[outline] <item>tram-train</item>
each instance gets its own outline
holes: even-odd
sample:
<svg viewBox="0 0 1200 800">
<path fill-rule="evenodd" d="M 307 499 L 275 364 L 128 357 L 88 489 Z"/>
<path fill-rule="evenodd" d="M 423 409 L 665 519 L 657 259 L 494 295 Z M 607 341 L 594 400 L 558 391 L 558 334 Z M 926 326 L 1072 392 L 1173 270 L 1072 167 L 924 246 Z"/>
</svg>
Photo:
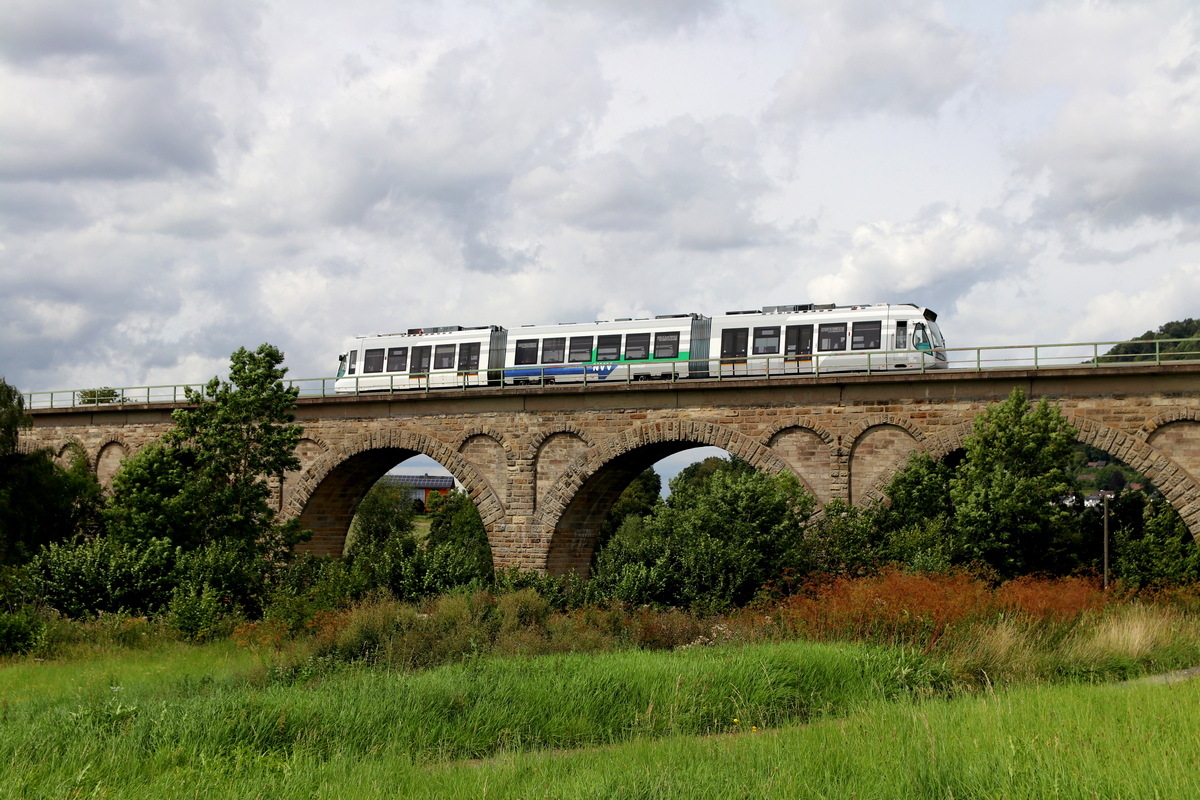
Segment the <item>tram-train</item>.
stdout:
<svg viewBox="0 0 1200 800">
<path fill-rule="evenodd" d="M 653 318 L 522 326 L 511 330 L 500 326 L 415 328 L 402 333 L 351 338 L 340 356 L 336 391 L 345 392 L 533 384 L 537 385 L 740 377 L 833 372 L 937 369 L 947 367 L 944 340 L 933 311 L 910 304 L 874 304 L 848 306 L 812 305 L 768 306 L 752 311 L 732 311 L 710 317 L 697 313 L 661 315 Z"/>
</svg>

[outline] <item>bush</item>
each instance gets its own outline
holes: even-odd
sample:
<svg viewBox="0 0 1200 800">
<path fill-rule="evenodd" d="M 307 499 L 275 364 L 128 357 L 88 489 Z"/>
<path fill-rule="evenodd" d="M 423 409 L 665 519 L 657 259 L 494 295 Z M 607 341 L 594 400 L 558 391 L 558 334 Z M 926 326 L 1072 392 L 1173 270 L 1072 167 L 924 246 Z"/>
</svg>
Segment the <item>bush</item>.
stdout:
<svg viewBox="0 0 1200 800">
<path fill-rule="evenodd" d="M 0 655 L 24 654 L 33 649 L 43 635 L 45 628 L 45 622 L 29 609 L 23 609 L 14 613 L 0 613 Z"/>
<path fill-rule="evenodd" d="M 32 595 L 44 604 L 69 617 L 101 613 L 151 614 L 162 610 L 170 600 L 176 581 L 175 569 L 180 554 L 166 539 L 150 539 L 138 545 L 124 544 L 106 536 L 92 540 L 63 544 L 52 544 L 42 550 L 29 565 L 28 572 Z"/>
<path fill-rule="evenodd" d="M 596 555 L 591 588 L 594 597 L 640 605 L 685 606 L 709 614 L 749 601 L 762 586 L 790 571 L 802 571 L 805 565 L 804 530 L 815 503 L 792 475 L 770 476 L 733 464 L 727 468 L 717 467 L 701 486 L 694 483 L 695 475 L 681 473 L 672 483 L 672 498 L 648 517 L 628 516 L 609 544 Z"/>
<path fill-rule="evenodd" d="M 241 616 L 231 598 L 210 585 L 189 583 L 176 588 L 169 604 L 166 619 L 168 626 L 186 641 L 203 642 L 230 635 Z"/>
</svg>

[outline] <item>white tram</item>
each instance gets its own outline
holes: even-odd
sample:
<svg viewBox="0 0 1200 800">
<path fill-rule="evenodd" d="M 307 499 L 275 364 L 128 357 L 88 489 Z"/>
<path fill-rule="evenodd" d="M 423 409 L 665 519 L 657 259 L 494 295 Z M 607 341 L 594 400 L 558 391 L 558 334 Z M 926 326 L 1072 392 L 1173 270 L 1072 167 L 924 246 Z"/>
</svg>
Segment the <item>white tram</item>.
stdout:
<svg viewBox="0 0 1200 800">
<path fill-rule="evenodd" d="M 407 333 L 356 337 L 348 342 L 340 358 L 336 389 L 340 392 L 382 391 L 425 388 L 693 379 L 857 371 L 925 370 L 946 368 L 945 344 L 933 311 L 910 304 L 877 304 L 846 306 L 810 305 L 770 306 L 709 317 L 697 313 L 508 329 L 498 326 L 410 329 Z"/>
</svg>

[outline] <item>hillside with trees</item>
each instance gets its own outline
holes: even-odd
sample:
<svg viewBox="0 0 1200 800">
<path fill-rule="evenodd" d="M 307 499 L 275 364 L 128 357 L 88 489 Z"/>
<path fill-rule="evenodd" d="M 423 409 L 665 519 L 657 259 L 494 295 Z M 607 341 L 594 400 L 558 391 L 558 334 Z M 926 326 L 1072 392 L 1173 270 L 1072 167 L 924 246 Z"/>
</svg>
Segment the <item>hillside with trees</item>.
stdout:
<svg viewBox="0 0 1200 800">
<path fill-rule="evenodd" d="M 1099 358 L 1100 363 L 1119 362 L 1153 361 L 1157 358 L 1161 360 L 1186 360 L 1200 357 L 1200 319 L 1187 318 L 1183 320 L 1169 322 L 1161 326 L 1155 331 L 1149 331 L 1129 341 L 1116 345 Z"/>
</svg>

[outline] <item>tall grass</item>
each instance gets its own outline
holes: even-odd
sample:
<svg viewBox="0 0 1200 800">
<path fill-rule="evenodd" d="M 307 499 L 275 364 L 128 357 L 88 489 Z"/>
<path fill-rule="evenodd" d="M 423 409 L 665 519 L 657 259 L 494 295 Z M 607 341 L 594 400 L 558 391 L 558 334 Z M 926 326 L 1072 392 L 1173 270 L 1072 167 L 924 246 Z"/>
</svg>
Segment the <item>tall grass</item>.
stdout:
<svg viewBox="0 0 1200 800">
<path fill-rule="evenodd" d="M 912 574 L 891 568 L 871 577 L 838 579 L 806 586 L 798 594 L 746 614 L 760 638 L 765 633 L 753 623 L 776 629 L 781 638 L 876 643 L 910 648 L 944 659 L 962 683 L 974 686 L 1035 680 L 1081 679 L 1094 680 L 1116 679 L 1200 664 L 1200 614 L 1195 613 L 1194 590 L 1134 596 L 1103 592 L 1096 580 L 1079 577 L 1057 578 L 1022 577 L 995 587 L 969 574 Z"/>
<path fill-rule="evenodd" d="M 578 751 L 506 752 L 482 762 L 432 762 L 384 748 L 364 754 L 358 746 L 334 744 L 324 753 L 304 748 L 257 749 L 246 743 L 202 758 L 186 740 L 139 764 L 104 744 L 91 750 L 77 745 L 70 760 L 52 752 L 35 761 L 7 757 L 0 788 L 8 796 L 157 798 L 179 796 L 203 798 L 356 798 L 366 796 L 418 798 L 798 798 L 923 799 L 972 798 L 1184 798 L 1198 796 L 1196 753 L 1200 751 L 1200 680 L 1171 687 L 1038 686 L 947 700 L 869 701 L 843 718 L 819 717 L 812 724 L 710 737 L 635 738 L 623 743 Z"/>
<path fill-rule="evenodd" d="M 151 685 L 112 685 L 56 699 L 40 695 L 8 704 L 0 724 L 0 758 L 10 794 L 43 792 L 81 773 L 117 795 L 153 776 L 212 767 L 218 772 L 247 761 L 384 757 L 422 763 L 532 749 L 567 748 L 684 734 L 709 734 L 758 729 L 842 713 L 868 700 L 942 691 L 947 679 L 934 663 L 913 654 L 878 648 L 787 643 L 737 648 L 702 648 L 679 653 L 627 652 L 597 656 L 578 654 L 535 658 L 479 659 L 406 675 L 359 667 L 326 668 L 316 663 L 309 676 L 292 669 L 284 682 L 270 676 L 220 681 L 190 678 Z"/>
</svg>

